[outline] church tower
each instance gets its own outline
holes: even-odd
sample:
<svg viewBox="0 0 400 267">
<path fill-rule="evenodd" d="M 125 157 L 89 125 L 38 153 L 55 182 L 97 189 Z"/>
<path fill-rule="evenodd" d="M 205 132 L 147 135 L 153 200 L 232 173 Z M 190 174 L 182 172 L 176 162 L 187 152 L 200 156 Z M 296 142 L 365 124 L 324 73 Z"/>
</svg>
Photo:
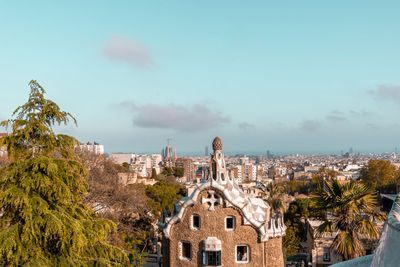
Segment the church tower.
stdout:
<svg viewBox="0 0 400 267">
<path fill-rule="evenodd" d="M 211 156 L 211 163 L 210 161 L 211 172 L 210 176 L 212 177 L 212 180 L 216 181 L 222 184 L 226 184 L 226 180 L 228 179 L 228 174 L 226 169 L 226 165 L 224 157 L 224 155 L 222 152 L 222 142 L 220 138 L 216 137 L 213 141 L 212 145 L 213 147 L 214 152 Z"/>
<path fill-rule="evenodd" d="M 217 136 L 212 143 L 213 151 L 210 162 L 210 171 L 205 173 L 200 183 L 194 185 L 189 195 L 179 200 L 175 204 L 173 215 L 159 224 L 163 232 L 162 248 L 163 266 L 169 267 L 226 266 L 237 266 L 283 267 L 282 237 L 285 233 L 286 229 L 281 215 L 272 213 L 269 205 L 261 199 L 246 194 L 238 185 L 235 180 L 229 177 L 224 156 L 222 152 L 222 140 Z"/>
</svg>

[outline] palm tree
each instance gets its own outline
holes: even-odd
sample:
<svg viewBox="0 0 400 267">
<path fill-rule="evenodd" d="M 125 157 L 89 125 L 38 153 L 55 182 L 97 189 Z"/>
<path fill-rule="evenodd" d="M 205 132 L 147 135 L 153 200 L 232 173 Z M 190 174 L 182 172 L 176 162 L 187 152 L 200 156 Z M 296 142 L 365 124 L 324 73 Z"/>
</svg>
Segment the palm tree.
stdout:
<svg viewBox="0 0 400 267">
<path fill-rule="evenodd" d="M 352 182 L 342 185 L 335 178 L 328 181 L 322 181 L 322 183 L 312 195 L 312 201 L 314 201 L 316 208 L 320 210 L 325 210 L 330 213 L 328 218 L 325 219 L 323 224 L 318 227 L 317 232 L 320 235 L 331 232 L 336 231 L 337 235 L 334 240 L 332 245 L 338 254 L 342 255 L 346 260 L 364 255 L 365 251 L 361 239 L 377 240 L 381 232 L 373 222 L 377 220 L 386 220 L 385 216 L 374 210 L 377 202 L 375 193 L 369 188 L 363 184 Z"/>
<path fill-rule="evenodd" d="M 264 191 L 264 195 L 266 196 L 265 200 L 270 206 L 272 211 L 275 212 L 283 212 L 283 197 L 282 188 L 276 184 L 270 183 L 265 187 Z"/>
</svg>

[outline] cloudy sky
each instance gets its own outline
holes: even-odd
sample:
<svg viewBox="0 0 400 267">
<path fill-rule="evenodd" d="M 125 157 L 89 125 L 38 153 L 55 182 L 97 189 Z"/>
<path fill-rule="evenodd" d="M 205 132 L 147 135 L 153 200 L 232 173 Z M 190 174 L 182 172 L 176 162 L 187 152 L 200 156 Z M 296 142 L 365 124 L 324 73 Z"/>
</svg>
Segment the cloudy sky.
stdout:
<svg viewBox="0 0 400 267">
<path fill-rule="evenodd" d="M 400 146 L 400 19 L 398 14 L 400 1 L 337 0 L 333 1 L 266 1 L 212 0 L 150 1 L 22 1 L 0 0 L 0 88 L 1 92 L 0 119 L 8 119 L 15 108 L 25 102 L 29 93 L 28 82 L 34 78 L 46 89 L 48 97 L 73 114 L 78 119 L 78 128 L 70 126 L 60 129 L 83 141 L 94 140 L 105 145 L 107 152 L 159 152 L 169 137 L 180 154 L 202 154 L 215 135 L 220 136 L 228 153 L 264 153 L 268 148 L 272 153 L 305 152 L 339 152 L 353 147 L 354 151 L 393 151 L 395 146 Z"/>
</svg>

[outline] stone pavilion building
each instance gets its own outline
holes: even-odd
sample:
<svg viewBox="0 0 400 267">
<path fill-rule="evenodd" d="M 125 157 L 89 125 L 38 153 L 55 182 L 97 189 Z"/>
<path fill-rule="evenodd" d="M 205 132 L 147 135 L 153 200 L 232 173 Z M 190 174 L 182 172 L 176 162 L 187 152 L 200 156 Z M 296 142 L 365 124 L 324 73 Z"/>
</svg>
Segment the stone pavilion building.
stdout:
<svg viewBox="0 0 400 267">
<path fill-rule="evenodd" d="M 281 214 L 272 214 L 268 205 L 261 199 L 249 196 L 242 191 L 233 178 L 229 177 L 226 167 L 220 138 L 216 137 L 213 142 L 213 148 L 214 152 L 211 156 L 210 170 L 203 172 L 202 182 L 195 185 L 193 189 L 188 191 L 188 196 L 176 201 L 174 215 L 161 224 L 163 231 L 162 251 L 163 259 L 163 266 L 167 267 L 188 266 L 235 266 L 280 267 L 284 265 L 282 249 L 282 238 L 286 229 Z"/>
</svg>

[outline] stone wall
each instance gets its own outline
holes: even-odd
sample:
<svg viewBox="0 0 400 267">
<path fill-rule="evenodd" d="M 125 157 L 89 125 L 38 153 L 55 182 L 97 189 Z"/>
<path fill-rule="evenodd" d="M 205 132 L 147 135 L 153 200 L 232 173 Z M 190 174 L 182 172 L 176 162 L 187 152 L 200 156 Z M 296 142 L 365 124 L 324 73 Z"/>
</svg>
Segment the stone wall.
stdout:
<svg viewBox="0 0 400 267">
<path fill-rule="evenodd" d="M 269 267 L 280 267 L 284 266 L 283 254 L 282 249 L 282 238 L 280 237 L 276 237 L 274 238 L 270 238 L 266 244 L 266 266 Z"/>
<path fill-rule="evenodd" d="M 202 257 L 203 241 L 208 237 L 216 237 L 222 242 L 221 259 L 223 266 L 263 266 L 268 267 L 283 266 L 282 239 L 278 238 L 270 239 L 267 243 L 259 242 L 257 230 L 249 225 L 243 225 L 243 218 L 239 210 L 233 207 L 226 207 L 225 204 L 216 206 L 214 211 L 208 211 L 209 206 L 207 203 L 201 204 L 202 197 L 207 197 L 207 190 L 203 190 L 199 195 L 196 204 L 186 208 L 182 221 L 177 223 L 172 226 L 170 234 L 170 240 L 163 240 L 163 258 L 164 266 L 202 266 Z M 250 259 L 249 263 L 236 263 L 236 245 L 248 245 L 250 249 Z M 180 241 L 187 241 L 191 243 L 192 247 L 192 260 L 187 260 L 180 257 Z M 225 218 L 228 216 L 234 216 L 236 220 L 236 226 L 234 231 L 225 229 Z M 201 221 L 201 227 L 197 230 L 191 227 L 192 214 L 200 215 Z M 220 198 L 223 195 L 216 190 L 212 189 Z"/>
</svg>

